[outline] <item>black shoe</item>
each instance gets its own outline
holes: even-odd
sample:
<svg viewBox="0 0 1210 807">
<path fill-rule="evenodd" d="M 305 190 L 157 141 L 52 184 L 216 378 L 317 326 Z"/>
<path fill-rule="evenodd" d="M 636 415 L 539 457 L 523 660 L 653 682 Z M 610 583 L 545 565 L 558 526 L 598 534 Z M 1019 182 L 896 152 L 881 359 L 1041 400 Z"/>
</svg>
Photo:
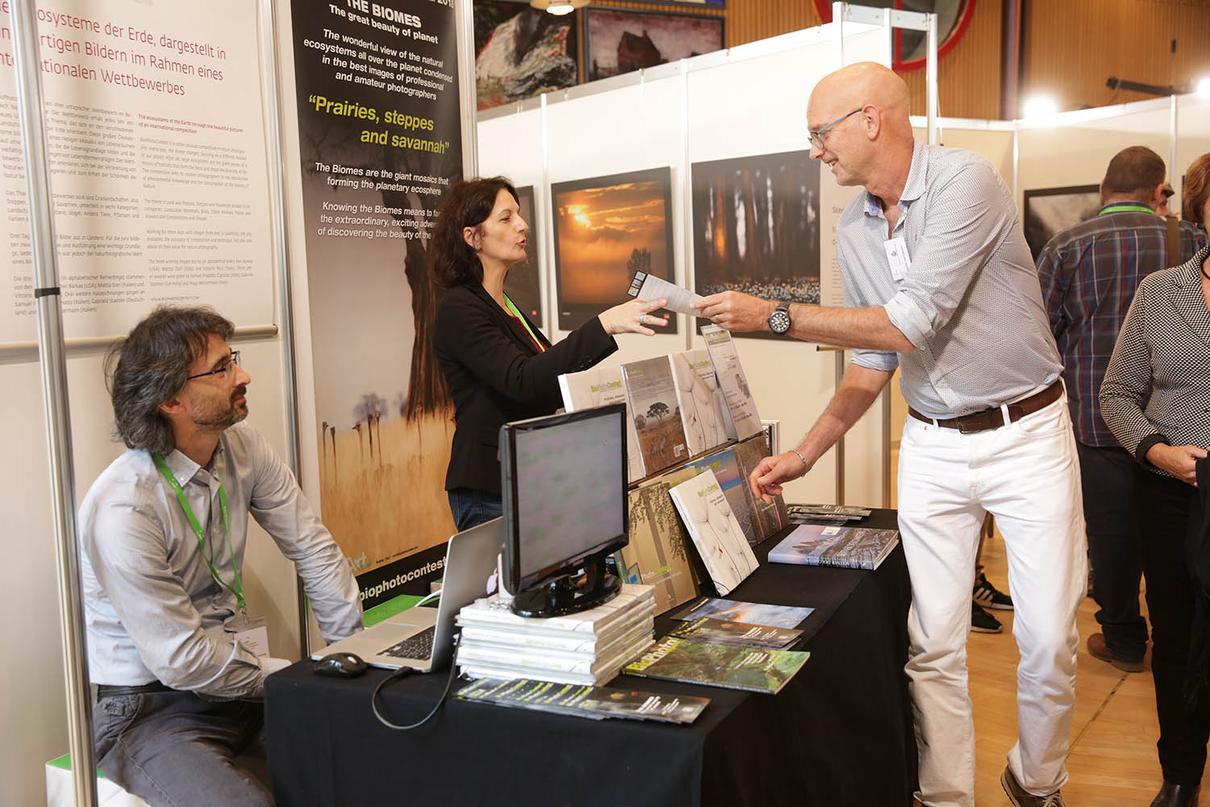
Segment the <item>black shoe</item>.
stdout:
<svg viewBox="0 0 1210 807">
<path fill-rule="evenodd" d="M 1165 781 L 1160 791 L 1151 803 L 1150 807 L 1197 807 L 1200 785 L 1181 785 Z"/>
<path fill-rule="evenodd" d="M 994 616 L 976 604 L 972 603 L 971 622 L 970 630 L 973 632 L 997 634 L 1003 632 L 1003 626 Z"/>
<path fill-rule="evenodd" d="M 973 603 L 986 609 L 1001 610 L 1013 610 L 1013 603 L 1011 597 L 996 589 L 988 580 L 985 574 L 981 573 L 974 584 L 972 599 Z"/>
</svg>

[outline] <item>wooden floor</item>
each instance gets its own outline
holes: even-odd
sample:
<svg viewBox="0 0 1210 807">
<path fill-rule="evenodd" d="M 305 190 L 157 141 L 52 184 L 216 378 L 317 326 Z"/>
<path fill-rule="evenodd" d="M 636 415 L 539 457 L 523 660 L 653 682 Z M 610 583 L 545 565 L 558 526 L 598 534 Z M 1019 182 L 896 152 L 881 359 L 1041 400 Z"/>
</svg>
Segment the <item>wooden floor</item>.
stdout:
<svg viewBox="0 0 1210 807">
<path fill-rule="evenodd" d="M 1087 597 L 1081 606 L 1078 619 L 1081 640 L 1078 661 L 1075 714 L 1069 762 L 1070 780 L 1062 792 L 1072 807 L 1104 807 L 1124 805 L 1148 805 L 1162 783 L 1155 748 L 1158 733 L 1150 668 L 1142 673 L 1124 673 L 1088 654 L 1085 644 L 1088 636 L 1099 630 L 1094 618 L 1095 603 Z M 1015 676 L 1018 654 L 1012 634 L 1012 612 L 994 612 L 1006 628 L 1002 634 L 971 634 L 969 641 L 970 684 L 973 702 L 977 742 L 977 776 L 976 803 L 981 807 L 1009 807 L 998 780 L 1016 735 Z M 991 582 L 1003 590 L 1008 590 L 1003 543 L 999 536 L 986 544 L 983 559 Z"/>
</svg>

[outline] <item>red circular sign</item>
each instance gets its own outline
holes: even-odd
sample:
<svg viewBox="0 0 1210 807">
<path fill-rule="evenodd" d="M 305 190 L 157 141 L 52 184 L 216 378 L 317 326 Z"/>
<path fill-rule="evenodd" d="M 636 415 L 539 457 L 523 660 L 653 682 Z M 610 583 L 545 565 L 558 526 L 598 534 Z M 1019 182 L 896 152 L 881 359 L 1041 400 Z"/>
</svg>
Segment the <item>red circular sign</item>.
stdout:
<svg viewBox="0 0 1210 807">
<path fill-rule="evenodd" d="M 969 26 L 974 12 L 975 0 L 862 0 L 861 5 L 892 9 L 911 12 L 932 12 L 938 15 L 939 60 L 954 47 Z M 895 29 L 893 68 L 898 71 L 907 71 L 924 68 L 926 59 L 926 34 L 922 31 Z M 831 23 L 832 19 L 832 3 L 828 0 L 815 0 L 815 6 L 823 24 Z"/>
</svg>

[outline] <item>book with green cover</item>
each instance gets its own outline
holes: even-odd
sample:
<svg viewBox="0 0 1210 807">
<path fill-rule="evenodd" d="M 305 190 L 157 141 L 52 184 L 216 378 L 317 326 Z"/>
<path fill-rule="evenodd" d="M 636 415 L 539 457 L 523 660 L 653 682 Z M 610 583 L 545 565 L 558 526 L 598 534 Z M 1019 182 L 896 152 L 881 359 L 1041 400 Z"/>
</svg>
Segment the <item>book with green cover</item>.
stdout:
<svg viewBox="0 0 1210 807">
<path fill-rule="evenodd" d="M 653 693 L 619 688 L 562 684 L 526 679 L 511 680 L 479 679 L 459 691 L 455 696 L 464 700 L 490 703 L 507 707 L 522 708 L 594 719 L 618 718 L 687 724 L 693 722 L 710 702 L 708 698 Z"/>
<path fill-rule="evenodd" d="M 757 647 L 783 648 L 797 641 L 803 635 L 801 630 L 743 623 L 720 620 L 707 617 L 702 617 L 676 626 L 668 635 L 689 640 Z"/>
<path fill-rule="evenodd" d="M 691 562 L 691 541 L 680 521 L 669 491 L 672 486 L 696 475 L 697 469 L 674 471 L 660 476 L 628 491 L 629 521 L 629 543 L 620 550 L 625 582 L 640 583 L 652 586 L 655 596 L 655 614 L 661 614 L 699 595 L 699 588 Z"/>
<path fill-rule="evenodd" d="M 777 694 L 801 668 L 810 656 L 810 652 L 747 647 L 736 645 L 694 641 L 670 636 L 666 636 L 637 659 L 624 667 L 622 671 L 631 675 L 762 693 Z"/>
</svg>

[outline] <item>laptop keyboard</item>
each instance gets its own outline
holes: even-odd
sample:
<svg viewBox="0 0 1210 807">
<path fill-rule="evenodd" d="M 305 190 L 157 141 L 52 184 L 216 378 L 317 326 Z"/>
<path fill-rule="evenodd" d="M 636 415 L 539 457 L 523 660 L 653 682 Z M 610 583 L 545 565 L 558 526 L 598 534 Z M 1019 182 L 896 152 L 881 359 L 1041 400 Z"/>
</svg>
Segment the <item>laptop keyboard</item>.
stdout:
<svg viewBox="0 0 1210 807">
<path fill-rule="evenodd" d="M 435 625 L 398 643 L 382 651 L 381 654 L 398 658 L 429 659 L 432 655 L 435 632 Z"/>
</svg>

